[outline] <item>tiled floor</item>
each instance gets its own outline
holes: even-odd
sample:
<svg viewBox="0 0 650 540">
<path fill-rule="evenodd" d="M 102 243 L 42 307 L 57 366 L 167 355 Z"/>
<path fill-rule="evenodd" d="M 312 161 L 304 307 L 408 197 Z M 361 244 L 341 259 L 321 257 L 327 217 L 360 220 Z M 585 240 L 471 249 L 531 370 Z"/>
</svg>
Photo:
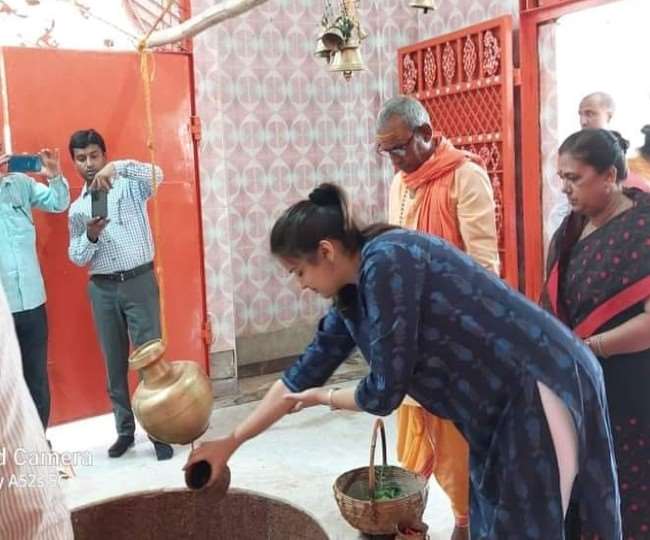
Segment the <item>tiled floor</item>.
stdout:
<svg viewBox="0 0 650 540">
<path fill-rule="evenodd" d="M 357 539 L 361 536 L 342 519 L 332 493 L 332 485 L 336 477 L 346 471 L 367 464 L 373 417 L 364 413 L 332 412 L 324 407 L 315 407 L 285 418 L 265 433 L 243 446 L 230 462 L 233 486 L 252 490 L 284 499 L 311 513 L 321 524 L 334 540 Z M 182 468 L 190 447 L 175 447 L 175 458 L 166 462 L 157 462 L 151 445 L 142 431 L 136 432 L 136 446 L 119 459 L 109 459 L 105 451 L 115 437 L 112 415 L 107 415 L 51 428 L 47 433 L 57 451 L 90 452 L 92 464 L 76 466 L 76 476 L 63 482 L 63 489 L 70 508 L 133 492 L 183 486 Z M 431 486 L 425 520 L 430 526 L 431 540 L 447 540 L 451 534 L 452 517 L 448 501 L 434 481 Z M 256 403 L 251 402 L 227 407 L 216 405 L 207 438 L 227 432 L 251 412 Z M 388 417 L 386 421 L 390 463 L 395 463 L 394 440 L 394 418 Z M 267 377 L 263 380 L 250 380 L 245 382 L 250 391 L 267 384 L 276 377 Z"/>
</svg>

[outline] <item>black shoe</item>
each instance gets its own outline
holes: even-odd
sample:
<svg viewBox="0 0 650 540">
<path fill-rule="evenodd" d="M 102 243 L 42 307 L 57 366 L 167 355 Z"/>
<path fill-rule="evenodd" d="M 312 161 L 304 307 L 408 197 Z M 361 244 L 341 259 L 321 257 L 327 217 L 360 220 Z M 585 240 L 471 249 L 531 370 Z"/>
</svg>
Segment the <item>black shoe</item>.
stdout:
<svg viewBox="0 0 650 540">
<path fill-rule="evenodd" d="M 169 444 L 157 441 L 150 438 L 151 442 L 153 443 L 156 455 L 158 461 L 170 460 L 173 456 L 173 448 Z"/>
<path fill-rule="evenodd" d="M 129 436 L 119 435 L 115 443 L 108 449 L 108 453 L 109 457 L 113 458 L 117 458 L 122 456 L 134 443 L 134 436 Z"/>
</svg>

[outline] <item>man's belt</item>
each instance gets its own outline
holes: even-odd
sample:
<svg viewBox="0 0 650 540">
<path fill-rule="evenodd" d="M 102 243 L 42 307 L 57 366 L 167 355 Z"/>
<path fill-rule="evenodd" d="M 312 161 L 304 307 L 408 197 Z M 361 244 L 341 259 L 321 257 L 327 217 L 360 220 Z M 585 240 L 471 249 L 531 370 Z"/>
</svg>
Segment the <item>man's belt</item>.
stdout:
<svg viewBox="0 0 650 540">
<path fill-rule="evenodd" d="M 131 269 L 131 270 L 116 272 L 108 274 L 93 274 L 89 277 L 94 280 L 105 280 L 121 282 L 131 279 L 147 272 L 153 269 L 153 262 L 149 262 Z"/>
</svg>

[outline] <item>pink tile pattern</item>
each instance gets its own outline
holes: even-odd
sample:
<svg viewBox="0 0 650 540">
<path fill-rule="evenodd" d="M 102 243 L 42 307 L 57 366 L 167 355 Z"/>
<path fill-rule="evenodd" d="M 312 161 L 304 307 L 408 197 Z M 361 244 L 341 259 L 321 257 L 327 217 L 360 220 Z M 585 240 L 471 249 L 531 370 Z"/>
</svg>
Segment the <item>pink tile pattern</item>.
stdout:
<svg viewBox="0 0 650 540">
<path fill-rule="evenodd" d="M 328 304 L 310 292 L 299 291 L 268 254 L 267 235 L 274 220 L 287 205 L 307 195 L 318 182 L 332 180 L 346 185 L 359 216 L 368 222 L 386 218 L 387 190 L 392 174 L 391 164 L 383 162 L 374 154 L 374 120 L 382 102 L 398 92 L 396 48 L 494 17 L 517 11 L 517 0 L 442 0 L 440 9 L 426 14 L 408 7 L 407 0 L 363 0 L 359 9 L 369 36 L 361 48 L 369 70 L 346 83 L 340 76 L 331 73 L 312 55 L 323 4 L 314 0 L 269 0 L 265 5 L 203 33 L 194 40 L 197 105 L 204 129 L 199 152 L 208 311 L 215 337 L 211 352 L 234 349 L 236 337 L 289 328 L 297 323 L 316 321 Z M 89 49 L 133 50 L 141 29 L 123 2 L 42 0 L 36 3 L 13 0 L 0 0 L 0 45 Z M 435 64 L 425 58 L 425 83 L 431 86 L 436 77 Z M 193 14 L 213 5 L 213 0 L 192 0 Z"/>
<path fill-rule="evenodd" d="M 563 217 L 562 209 L 566 208 L 566 198 L 561 191 L 561 185 L 557 173 L 557 151 L 560 144 L 558 130 L 558 106 L 557 89 L 555 24 L 547 24 L 540 27 L 538 40 L 540 71 L 540 136 L 541 144 L 540 153 L 542 165 L 542 205 L 544 245 L 545 256 L 552 236 Z"/>
<path fill-rule="evenodd" d="M 426 15 L 409 7 L 406 0 L 364 0 L 360 6 L 361 19 L 369 35 L 361 47 L 368 70 L 346 83 L 340 75 L 330 73 L 313 54 L 323 3 L 312 0 L 271 0 L 260 7 L 199 35 L 194 44 L 198 112 L 204 128 L 200 151 L 208 309 L 213 316 L 216 339 L 213 350 L 233 348 L 237 337 L 290 328 L 297 323 L 316 321 L 328 304 L 309 291 L 300 291 L 268 253 L 268 234 L 273 222 L 286 206 L 306 196 L 319 182 L 330 180 L 346 186 L 356 211 L 365 220 L 381 220 L 386 218 L 388 185 L 392 177 L 391 164 L 382 162 L 374 151 L 374 122 L 382 102 L 398 92 L 396 48 L 517 10 L 517 0 L 442 0 L 440 9 Z M 196 13 L 212 5 L 210 0 L 193 0 L 191 12 Z M 429 80 L 437 75 L 427 70 Z"/>
</svg>

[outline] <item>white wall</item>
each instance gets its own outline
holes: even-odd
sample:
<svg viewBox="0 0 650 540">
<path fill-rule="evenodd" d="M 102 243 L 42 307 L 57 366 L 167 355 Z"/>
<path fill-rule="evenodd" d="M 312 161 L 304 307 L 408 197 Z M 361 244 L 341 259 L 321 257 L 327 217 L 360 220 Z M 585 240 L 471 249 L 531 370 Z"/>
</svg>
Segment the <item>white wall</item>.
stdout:
<svg viewBox="0 0 650 540">
<path fill-rule="evenodd" d="M 559 122 L 560 141 L 579 128 L 577 111 L 580 99 L 585 95 L 595 91 L 604 91 L 612 95 L 616 103 L 616 111 L 611 128 L 617 130 L 637 148 L 644 142 L 639 128 L 650 123 L 650 63 L 648 58 L 647 34 L 650 21 L 650 0 L 623 0 L 616 2 L 563 17 L 557 23 L 557 66 Z"/>
</svg>

